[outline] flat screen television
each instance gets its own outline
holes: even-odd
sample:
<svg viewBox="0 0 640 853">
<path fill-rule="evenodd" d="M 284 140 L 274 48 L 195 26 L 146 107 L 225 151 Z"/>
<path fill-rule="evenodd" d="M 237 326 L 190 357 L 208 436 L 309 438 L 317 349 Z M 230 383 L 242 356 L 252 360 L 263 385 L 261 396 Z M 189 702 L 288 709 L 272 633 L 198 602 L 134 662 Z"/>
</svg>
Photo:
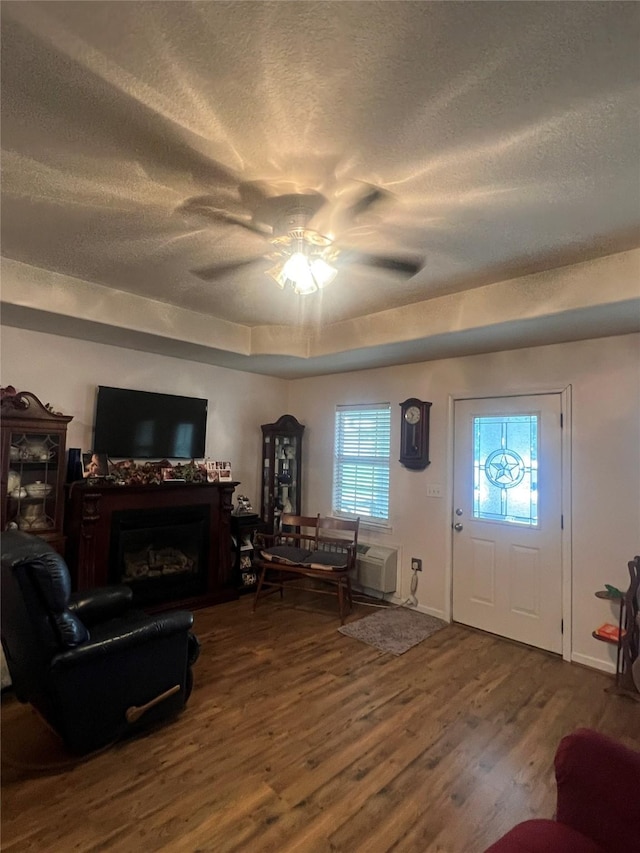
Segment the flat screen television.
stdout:
<svg viewBox="0 0 640 853">
<path fill-rule="evenodd" d="M 113 458 L 130 458 L 139 459 L 204 458 L 208 401 L 204 399 L 102 386 L 98 386 L 95 423 L 94 452 L 104 453 Z"/>
</svg>

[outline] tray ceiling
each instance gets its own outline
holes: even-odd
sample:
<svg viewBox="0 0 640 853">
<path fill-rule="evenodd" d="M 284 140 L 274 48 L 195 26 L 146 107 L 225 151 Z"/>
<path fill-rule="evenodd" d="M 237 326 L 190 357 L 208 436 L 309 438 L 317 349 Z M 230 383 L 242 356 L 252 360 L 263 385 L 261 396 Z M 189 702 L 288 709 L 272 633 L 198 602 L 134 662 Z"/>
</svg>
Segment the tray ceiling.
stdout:
<svg viewBox="0 0 640 853">
<path fill-rule="evenodd" d="M 198 357 L 285 376 L 438 355 L 435 339 L 402 353 L 402 334 L 376 335 L 372 319 L 456 296 L 461 303 L 474 289 L 639 246 L 640 213 L 638 108 L 640 7 L 636 3 L 226 2 L 2 2 L 2 254 L 22 283 L 6 289 L 4 322 L 194 357 L 188 334 L 177 331 L 193 314 L 217 330 Z M 249 214 L 241 186 L 256 180 L 268 195 L 316 191 L 328 198 L 327 223 L 342 241 L 364 252 L 407 255 L 422 258 L 424 266 L 413 278 L 345 263 L 334 282 L 319 294 L 303 297 L 279 289 L 257 263 L 203 282 L 193 270 L 263 255 L 266 239 L 248 229 L 186 213 L 185 201 L 204 195 L 215 208 L 242 219 Z M 386 189 L 389 197 L 350 222 L 340 221 L 339 209 L 365 183 Z M 584 330 L 540 329 L 540 343 L 591 335 L 598 326 L 592 308 Z M 523 345 L 513 318 L 511 338 L 494 334 L 501 317 L 485 327 L 482 347 Z M 117 312 L 134 302 L 133 316 L 163 316 L 156 328 L 122 322 Z M 80 318 L 71 295 L 77 288 L 100 308 L 99 316 Z M 324 331 L 342 330 L 342 343 L 322 347 Z M 634 325 L 611 320 L 604 333 L 630 332 Z M 28 300 L 24 270 L 39 287 Z"/>
</svg>

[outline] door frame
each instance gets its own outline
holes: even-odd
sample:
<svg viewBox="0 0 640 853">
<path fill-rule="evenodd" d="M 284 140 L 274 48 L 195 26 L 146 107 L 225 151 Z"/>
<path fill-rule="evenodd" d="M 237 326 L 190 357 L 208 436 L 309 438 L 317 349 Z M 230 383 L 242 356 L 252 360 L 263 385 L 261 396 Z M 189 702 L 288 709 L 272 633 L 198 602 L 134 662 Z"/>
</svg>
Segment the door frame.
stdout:
<svg viewBox="0 0 640 853">
<path fill-rule="evenodd" d="M 448 511 L 447 523 L 449 528 L 449 533 L 446 538 L 445 605 L 444 617 L 448 622 L 452 622 L 453 602 L 453 522 L 454 518 L 453 495 L 454 453 L 454 426 L 455 402 L 464 400 L 549 395 L 560 395 L 563 424 L 561 434 L 561 451 L 562 455 L 561 476 L 561 511 L 563 519 L 563 526 L 561 532 L 561 575 L 563 632 L 562 637 L 562 659 L 570 662 L 572 655 L 572 518 L 571 514 L 572 502 L 571 492 L 572 484 L 571 468 L 572 428 L 572 386 L 568 385 L 561 388 L 525 389 L 505 393 L 504 390 L 491 393 L 485 390 L 476 394 L 469 391 L 459 392 L 451 392 L 448 396 L 446 468 L 447 472 L 445 500 Z"/>
</svg>

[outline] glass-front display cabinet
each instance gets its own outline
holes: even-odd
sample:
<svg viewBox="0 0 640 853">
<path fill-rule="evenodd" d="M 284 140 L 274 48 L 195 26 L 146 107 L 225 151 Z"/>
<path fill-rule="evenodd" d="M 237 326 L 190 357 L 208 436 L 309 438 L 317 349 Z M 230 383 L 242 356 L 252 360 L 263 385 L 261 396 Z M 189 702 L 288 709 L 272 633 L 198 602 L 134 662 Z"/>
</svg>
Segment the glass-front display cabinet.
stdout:
<svg viewBox="0 0 640 853">
<path fill-rule="evenodd" d="M 43 537 L 60 553 L 64 556 L 64 485 L 66 473 L 66 440 L 67 426 L 73 417 L 54 412 L 30 392 L 18 392 L 10 387 L 2 389 L 1 413 L 0 526 L 2 530 L 17 529 Z"/>
<path fill-rule="evenodd" d="M 276 423 L 262 425 L 263 443 L 262 464 L 261 519 L 267 526 L 268 531 L 278 531 L 282 513 L 301 514 L 301 460 L 302 438 L 305 427 L 291 415 L 287 414 L 280 417 Z"/>
</svg>

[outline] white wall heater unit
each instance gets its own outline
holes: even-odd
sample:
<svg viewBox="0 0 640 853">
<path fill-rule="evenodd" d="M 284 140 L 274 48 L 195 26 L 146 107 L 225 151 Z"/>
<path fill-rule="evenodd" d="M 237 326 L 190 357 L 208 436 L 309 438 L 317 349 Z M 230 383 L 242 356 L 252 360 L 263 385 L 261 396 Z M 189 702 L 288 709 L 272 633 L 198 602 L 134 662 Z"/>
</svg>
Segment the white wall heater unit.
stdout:
<svg viewBox="0 0 640 853">
<path fill-rule="evenodd" d="M 362 587 L 384 593 L 388 593 L 396 591 L 397 573 L 397 549 L 371 544 L 372 545 L 362 543 L 357 546 L 358 554 L 355 573 L 352 577 L 353 581 Z"/>
</svg>

